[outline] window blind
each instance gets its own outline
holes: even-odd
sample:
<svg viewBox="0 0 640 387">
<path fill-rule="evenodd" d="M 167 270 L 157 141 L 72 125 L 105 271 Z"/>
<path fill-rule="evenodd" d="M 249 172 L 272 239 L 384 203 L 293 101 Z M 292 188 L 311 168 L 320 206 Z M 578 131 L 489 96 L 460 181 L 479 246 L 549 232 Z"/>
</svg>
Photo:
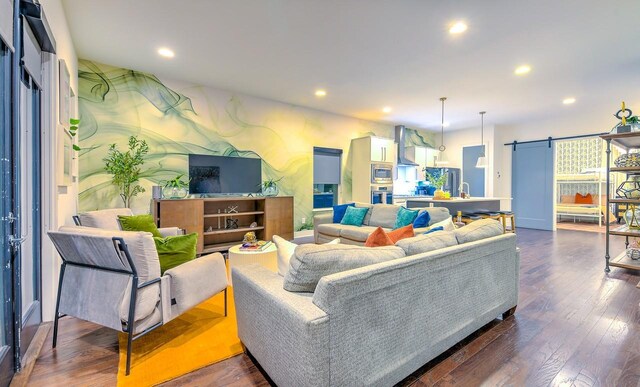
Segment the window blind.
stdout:
<svg viewBox="0 0 640 387">
<path fill-rule="evenodd" d="M 314 184 L 340 184 L 341 178 L 341 162 L 342 150 L 339 149 L 323 148 L 314 147 L 313 170 L 313 179 Z"/>
<path fill-rule="evenodd" d="M 13 40 L 13 2 L 10 0 L 0 0 L 0 39 L 2 39 L 7 47 L 12 48 Z"/>
</svg>

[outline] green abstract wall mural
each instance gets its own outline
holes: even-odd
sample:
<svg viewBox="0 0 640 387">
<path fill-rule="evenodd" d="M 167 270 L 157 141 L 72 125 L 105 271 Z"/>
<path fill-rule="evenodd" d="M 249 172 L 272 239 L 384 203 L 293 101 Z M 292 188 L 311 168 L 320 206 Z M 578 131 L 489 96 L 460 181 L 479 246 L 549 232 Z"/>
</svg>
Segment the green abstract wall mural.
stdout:
<svg viewBox="0 0 640 387">
<path fill-rule="evenodd" d="M 258 157 L 263 160 L 263 178 L 283 179 L 279 182 L 280 194 L 294 196 L 296 229 L 304 217 L 311 220 L 313 201 L 313 146 L 344 149 L 343 170 L 342 201 L 351 200 L 351 175 L 348 161 L 350 139 L 371 135 L 393 138 L 393 126 L 336 115 L 311 109 L 178 81 L 161 79 L 151 74 L 88 61 L 79 60 L 79 110 L 81 121 L 79 140 L 80 210 L 85 211 L 123 206 L 117 191 L 111 183 L 111 177 L 104 169 L 104 160 L 110 144 L 115 143 L 122 149 L 126 148 L 128 137 L 133 135 L 148 142 L 149 152 L 144 165 L 141 182 L 146 191 L 132 200 L 132 209 L 138 213 L 149 212 L 152 187 L 179 174 L 188 174 L 188 154 L 195 154 Z M 407 137 L 413 145 L 434 146 L 434 137 L 430 132 L 410 130 Z"/>
</svg>

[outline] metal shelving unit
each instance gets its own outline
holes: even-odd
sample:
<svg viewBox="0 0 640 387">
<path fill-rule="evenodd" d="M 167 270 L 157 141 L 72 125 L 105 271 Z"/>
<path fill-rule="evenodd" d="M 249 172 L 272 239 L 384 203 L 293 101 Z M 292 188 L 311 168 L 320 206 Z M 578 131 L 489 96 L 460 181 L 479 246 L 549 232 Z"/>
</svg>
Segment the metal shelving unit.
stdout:
<svg viewBox="0 0 640 387">
<path fill-rule="evenodd" d="M 627 152 L 633 149 L 640 149 L 640 132 L 629 132 L 627 133 L 615 133 L 605 134 L 600 136 L 606 143 L 606 178 L 607 182 L 606 187 L 607 207 L 614 203 L 633 204 L 640 205 L 640 199 L 611 198 L 611 190 L 610 186 L 611 174 L 615 172 L 624 173 L 628 176 L 635 175 L 640 175 L 640 167 L 611 167 L 611 146 L 614 145 L 623 149 Z M 606 212 L 606 221 L 605 268 L 605 272 L 610 272 L 610 266 L 618 267 L 635 270 L 640 270 L 640 260 L 632 260 L 626 256 L 626 250 L 612 259 L 610 257 L 610 236 L 625 236 L 625 250 L 629 245 L 629 237 L 640 237 L 640 229 L 629 228 L 628 225 L 616 226 L 612 229 L 610 225 L 609 211 Z M 637 286 L 640 288 L 640 282 Z"/>
</svg>

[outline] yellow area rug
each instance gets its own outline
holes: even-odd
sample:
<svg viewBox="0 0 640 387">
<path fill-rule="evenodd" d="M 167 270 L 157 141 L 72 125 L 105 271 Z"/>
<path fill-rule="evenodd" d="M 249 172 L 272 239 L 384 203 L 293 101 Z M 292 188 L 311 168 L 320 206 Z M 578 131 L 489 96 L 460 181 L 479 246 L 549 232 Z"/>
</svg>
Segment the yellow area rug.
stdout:
<svg viewBox="0 0 640 387">
<path fill-rule="evenodd" d="M 133 342 L 132 350 L 131 369 L 129 376 L 125 376 L 127 339 L 126 334 L 119 334 L 119 364 L 117 382 L 118 386 L 152 386 L 175 378 L 211 364 L 221 361 L 242 353 L 240 341 L 238 337 L 234 301 L 232 288 L 228 287 L 228 316 L 224 318 L 224 294 L 220 293 L 154 331 Z"/>
</svg>

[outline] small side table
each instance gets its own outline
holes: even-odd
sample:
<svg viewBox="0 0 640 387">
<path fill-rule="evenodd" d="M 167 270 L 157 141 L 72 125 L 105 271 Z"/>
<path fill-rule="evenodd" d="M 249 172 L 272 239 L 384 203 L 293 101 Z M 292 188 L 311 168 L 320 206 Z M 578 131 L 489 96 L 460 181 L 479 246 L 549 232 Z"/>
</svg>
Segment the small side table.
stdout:
<svg viewBox="0 0 640 387">
<path fill-rule="evenodd" d="M 229 283 L 231 284 L 231 271 L 233 267 L 257 263 L 274 272 L 278 272 L 277 265 L 277 247 L 273 243 L 262 251 L 244 251 L 240 250 L 241 244 L 231 247 L 228 251 L 229 275 Z"/>
</svg>

